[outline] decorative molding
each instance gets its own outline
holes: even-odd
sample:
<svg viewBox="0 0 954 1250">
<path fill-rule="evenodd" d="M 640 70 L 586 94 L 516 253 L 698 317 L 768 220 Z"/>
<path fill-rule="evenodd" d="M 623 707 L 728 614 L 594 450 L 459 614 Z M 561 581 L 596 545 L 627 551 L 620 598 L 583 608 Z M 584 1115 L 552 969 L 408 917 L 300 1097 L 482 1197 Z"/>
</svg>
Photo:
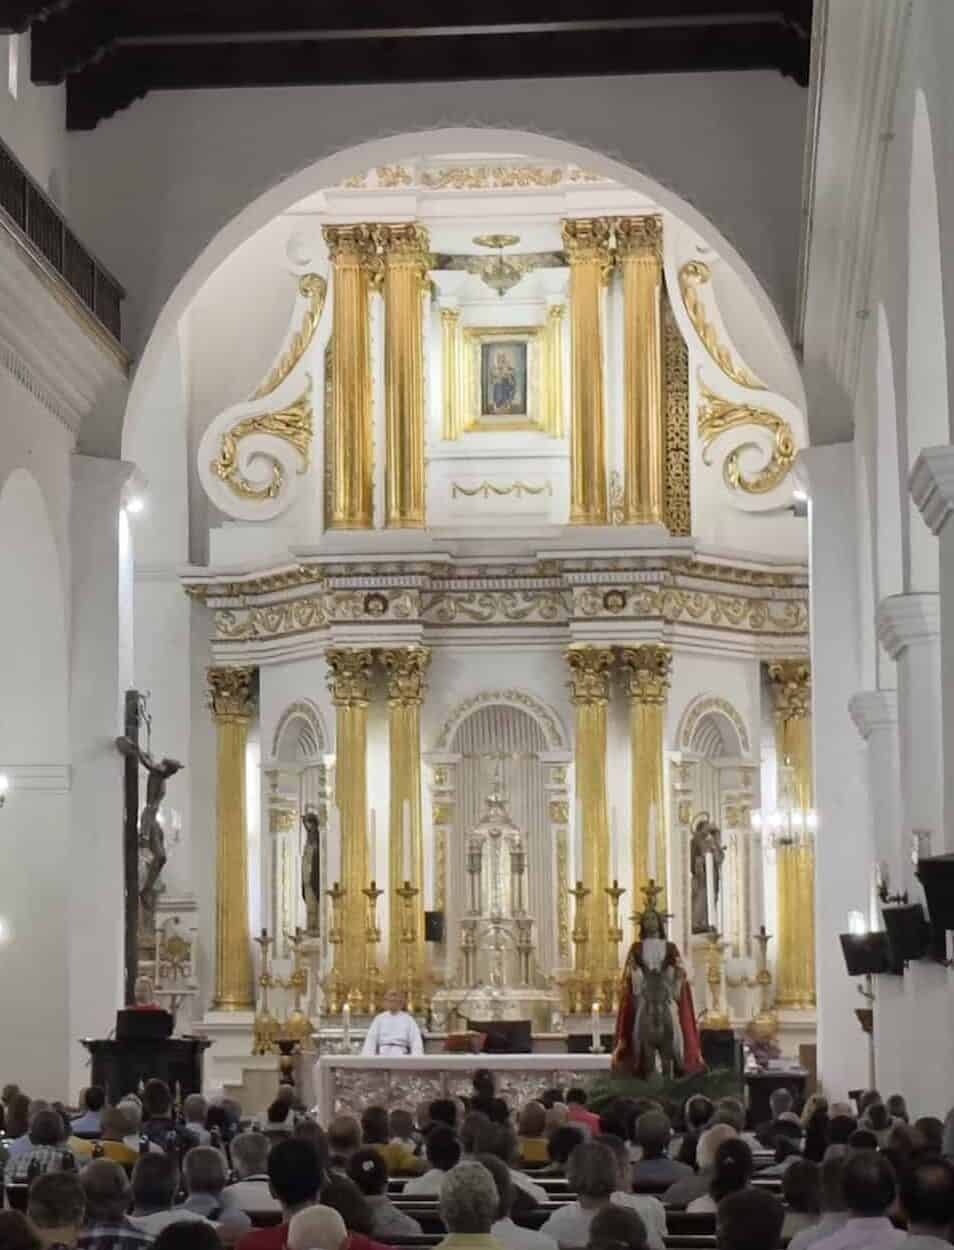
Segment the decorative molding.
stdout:
<svg viewBox="0 0 954 1250">
<path fill-rule="evenodd" d="M 698 724 L 707 715 L 719 716 L 729 721 L 738 739 L 740 755 L 747 756 L 751 753 L 750 738 L 743 718 L 731 702 L 725 698 L 709 695 L 700 695 L 689 702 L 682 716 L 676 735 L 677 748 L 685 751 L 691 750 L 691 744 Z"/>
<path fill-rule="evenodd" d="M 711 270 L 704 261 L 694 260 L 683 263 L 678 274 L 680 288 L 686 313 L 703 346 L 722 373 L 737 384 L 748 389 L 766 389 L 761 380 L 741 363 L 736 361 L 729 347 L 722 343 L 718 330 L 711 320 L 712 314 L 708 311 L 700 290 L 711 282 Z"/>
<path fill-rule="evenodd" d="M 7 797 L 7 802 L 12 802 L 18 793 L 29 792 L 65 793 L 70 791 L 72 786 L 72 766 L 68 764 L 51 764 L 21 765 L 0 763 L 0 772 L 9 779 L 10 787 Z"/>
<path fill-rule="evenodd" d="M 298 287 L 300 296 L 308 302 L 299 328 L 292 333 L 289 343 L 272 369 L 252 395 L 252 399 L 263 398 L 275 391 L 298 364 L 313 340 L 324 306 L 327 290 L 326 280 L 318 274 L 308 273 L 300 277 Z"/>
<path fill-rule="evenodd" d="M 569 750 L 567 734 L 557 713 L 536 697 L 526 692 L 514 689 L 483 692 L 459 703 L 445 720 L 439 732 L 433 749 L 437 751 L 447 750 L 462 722 L 478 708 L 496 705 L 510 706 L 526 712 L 538 723 L 544 735 L 549 750 Z"/>
<path fill-rule="evenodd" d="M 936 536 L 940 534 L 954 508 L 954 447 L 946 445 L 923 449 L 917 457 L 909 477 L 909 489 L 914 502 L 932 533 Z"/>
<path fill-rule="evenodd" d="M 811 715 L 812 687 L 811 663 L 802 658 L 776 661 L 768 666 L 767 675 L 773 691 L 776 721 L 783 722 L 808 719 Z"/>
<path fill-rule="evenodd" d="M 60 402 L 52 390 L 34 373 L 25 359 L 4 342 L 0 341 L 0 363 L 24 389 L 73 435 L 77 434 L 81 423 L 81 418 Z"/>
<path fill-rule="evenodd" d="M 487 190 L 550 188 L 565 184 L 596 183 L 612 184 L 613 180 L 571 164 L 557 166 L 520 164 L 508 165 L 497 161 L 492 164 L 447 165 L 431 166 L 414 164 L 379 166 L 343 180 L 340 186 L 347 190 L 390 190 L 416 188 L 427 191 L 460 192 Z"/>
<path fill-rule="evenodd" d="M 315 739 L 319 755 L 327 751 L 329 741 L 320 711 L 316 704 L 308 699 L 301 699 L 291 704 L 281 713 L 272 737 L 272 758 L 277 761 L 281 739 L 288 725 L 295 720 L 303 720 L 311 729 Z"/>
<path fill-rule="evenodd" d="M 691 536 L 691 469 L 689 380 L 688 348 L 680 331 L 667 295 L 663 301 L 663 364 L 666 426 L 665 431 L 665 521 L 670 534 L 676 536 Z M 619 510 L 622 516 L 622 497 Z"/>
<path fill-rule="evenodd" d="M 877 607 L 877 629 L 879 640 L 892 660 L 897 660 L 908 646 L 929 643 L 937 643 L 940 637 L 940 597 L 938 593 L 914 593 L 893 596 L 883 599 Z"/>
<path fill-rule="evenodd" d="M 701 397 L 697 419 L 699 437 L 702 443 L 702 460 L 707 465 L 712 463 L 709 453 L 713 443 L 731 431 L 751 426 L 766 430 L 773 438 L 773 448 L 766 463 L 751 478 L 744 475 L 739 461 L 746 450 L 761 450 L 760 445 L 751 441 L 740 444 L 727 455 L 723 463 L 723 478 L 729 489 L 741 491 L 746 494 L 765 494 L 779 486 L 791 470 L 797 451 L 791 427 L 786 421 L 768 409 L 723 398 L 715 394 L 704 382 L 700 373 L 698 380 Z"/>
<path fill-rule="evenodd" d="M 898 709 L 897 692 L 893 690 L 872 690 L 857 693 L 849 699 L 848 710 L 853 722 L 863 738 L 867 741 L 874 732 L 883 729 L 898 728 Z"/>
<path fill-rule="evenodd" d="M 281 440 L 293 448 L 299 455 L 299 474 L 305 473 L 310 466 L 310 448 L 313 432 L 313 418 L 311 402 L 311 378 L 306 374 L 306 387 L 298 399 L 283 409 L 245 418 L 222 433 L 218 456 L 211 464 L 211 471 L 241 499 L 250 501 L 273 500 L 279 497 L 285 482 L 285 459 L 258 447 L 249 451 L 243 463 L 261 458 L 271 466 L 271 479 L 259 485 L 249 479 L 241 469 L 241 443 L 248 438 L 260 436 Z"/>
<path fill-rule="evenodd" d="M 440 593 L 423 597 L 422 616 L 425 622 L 446 625 L 464 622 L 484 624 L 516 623 L 533 621 L 548 622 L 563 622 L 568 619 L 567 600 L 564 592 L 545 590 L 520 590 L 516 591 Z"/>
<path fill-rule="evenodd" d="M 573 615 L 585 618 L 659 618 L 668 623 L 680 622 L 759 634 L 802 635 L 808 632 L 808 598 L 775 601 L 708 592 L 685 590 L 673 587 L 612 587 L 608 590 L 586 586 L 573 589 Z"/>
<path fill-rule="evenodd" d="M 485 479 L 480 485 L 470 488 L 454 481 L 451 486 L 451 498 L 456 498 L 460 495 L 467 497 L 481 497 L 487 500 L 491 495 L 503 497 L 512 495 L 519 499 L 525 495 L 536 496 L 544 495 L 552 496 L 552 484 L 548 481 L 536 486 L 520 481 L 513 482 L 507 486 L 500 486 Z"/>
</svg>

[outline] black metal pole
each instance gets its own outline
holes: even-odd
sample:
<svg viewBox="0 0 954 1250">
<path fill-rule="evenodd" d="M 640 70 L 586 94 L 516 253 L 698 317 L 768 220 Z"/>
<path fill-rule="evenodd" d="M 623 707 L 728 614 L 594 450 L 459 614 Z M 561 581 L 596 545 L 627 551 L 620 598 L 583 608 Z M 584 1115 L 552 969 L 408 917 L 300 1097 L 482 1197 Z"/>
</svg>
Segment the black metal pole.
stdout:
<svg viewBox="0 0 954 1250">
<path fill-rule="evenodd" d="M 124 757 L 124 788 L 123 855 L 124 889 L 124 996 L 126 1006 L 134 1003 L 134 990 L 138 969 L 139 875 L 139 761 L 136 755 L 129 754 Z M 141 715 L 141 696 L 137 690 L 127 690 L 125 694 L 124 713 L 124 732 L 127 739 L 138 747 Z"/>
</svg>

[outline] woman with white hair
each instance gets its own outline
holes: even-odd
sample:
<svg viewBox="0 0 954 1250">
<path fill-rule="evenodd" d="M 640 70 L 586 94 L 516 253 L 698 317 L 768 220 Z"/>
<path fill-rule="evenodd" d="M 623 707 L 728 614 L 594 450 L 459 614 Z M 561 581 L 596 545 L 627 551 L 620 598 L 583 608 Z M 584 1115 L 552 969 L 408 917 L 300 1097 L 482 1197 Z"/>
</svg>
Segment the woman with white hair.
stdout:
<svg viewBox="0 0 954 1250">
<path fill-rule="evenodd" d="M 496 1183 L 487 1168 L 473 1160 L 467 1160 L 448 1171 L 441 1188 L 439 1207 L 448 1235 L 440 1244 L 441 1250 L 474 1250 L 476 1236 L 481 1238 L 479 1250 L 504 1250 L 491 1234 L 491 1228 L 497 1217 L 499 1201 Z"/>
<path fill-rule="evenodd" d="M 336 1210 L 323 1205 L 317 1204 L 307 1207 L 294 1215 L 288 1225 L 287 1242 L 288 1250 L 342 1250 L 348 1238 L 347 1230 L 340 1214 Z"/>
<path fill-rule="evenodd" d="M 629 1205 L 626 1199 L 646 1196 L 627 1195 L 619 1190 L 620 1165 L 612 1147 L 605 1141 L 594 1139 L 576 1147 L 569 1158 L 566 1170 L 568 1187 L 577 1193 L 577 1201 L 566 1204 L 553 1213 L 541 1227 L 540 1232 L 556 1241 L 562 1249 L 588 1245 L 591 1224 L 597 1214 L 611 1205 Z M 648 1203 L 636 1211 L 647 1225 L 648 1243 L 654 1250 L 663 1250 L 665 1230 L 665 1214 L 660 1205 L 661 1220 L 657 1221 Z"/>
<path fill-rule="evenodd" d="M 677 1181 L 662 1195 L 662 1201 L 666 1207 L 686 1207 L 690 1202 L 707 1194 L 714 1176 L 716 1151 L 723 1142 L 737 1137 L 736 1129 L 727 1124 L 717 1124 L 706 1130 L 700 1135 L 696 1156 L 698 1170 L 696 1174 Z"/>
</svg>

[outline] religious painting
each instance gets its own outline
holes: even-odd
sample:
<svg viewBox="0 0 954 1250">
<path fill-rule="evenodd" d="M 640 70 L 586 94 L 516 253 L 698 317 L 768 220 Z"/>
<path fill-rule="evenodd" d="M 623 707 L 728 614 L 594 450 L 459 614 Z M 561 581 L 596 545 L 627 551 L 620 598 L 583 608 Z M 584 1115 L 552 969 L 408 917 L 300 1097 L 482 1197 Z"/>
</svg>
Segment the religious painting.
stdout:
<svg viewBox="0 0 954 1250">
<path fill-rule="evenodd" d="M 490 432 L 540 429 L 539 384 L 539 327 L 493 328 L 476 327 L 464 329 L 466 379 L 465 384 L 466 406 L 464 427 L 467 431 Z"/>
</svg>

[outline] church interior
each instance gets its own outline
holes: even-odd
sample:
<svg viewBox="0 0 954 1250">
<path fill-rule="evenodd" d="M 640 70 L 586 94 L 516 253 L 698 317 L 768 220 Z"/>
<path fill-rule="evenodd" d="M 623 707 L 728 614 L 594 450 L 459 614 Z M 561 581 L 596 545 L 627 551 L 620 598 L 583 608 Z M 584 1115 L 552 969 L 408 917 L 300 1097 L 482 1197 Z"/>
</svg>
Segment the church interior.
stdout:
<svg viewBox="0 0 954 1250">
<path fill-rule="evenodd" d="M 491 6 L 475 27 L 412 3 L 399 34 L 393 18 L 295 19 L 238 2 L 232 22 L 183 4 L 142 4 L 92 20 L 87 3 L 0 5 L 0 586 L 0 994 L 2 1078 L 66 1101 L 89 1082 L 87 1040 L 104 1039 L 143 976 L 183 1037 L 203 1039 L 203 1087 L 263 1105 L 281 1070 L 319 1097 L 315 1062 L 347 1083 L 387 991 L 397 989 L 423 1035 L 422 1074 L 487 1036 L 522 1037 L 536 1070 L 608 1071 L 622 1035 L 652 1010 L 653 942 L 673 970 L 668 1001 L 681 1020 L 657 1057 L 684 1071 L 696 1032 L 708 1066 L 787 1074 L 835 1102 L 868 1087 L 904 1095 L 916 1115 L 946 1116 L 953 1059 L 954 797 L 954 491 L 946 310 L 954 294 L 954 90 L 943 52 L 954 42 L 954 8 L 928 0 L 672 3 L 651 19 L 627 6 Z"/>
</svg>

